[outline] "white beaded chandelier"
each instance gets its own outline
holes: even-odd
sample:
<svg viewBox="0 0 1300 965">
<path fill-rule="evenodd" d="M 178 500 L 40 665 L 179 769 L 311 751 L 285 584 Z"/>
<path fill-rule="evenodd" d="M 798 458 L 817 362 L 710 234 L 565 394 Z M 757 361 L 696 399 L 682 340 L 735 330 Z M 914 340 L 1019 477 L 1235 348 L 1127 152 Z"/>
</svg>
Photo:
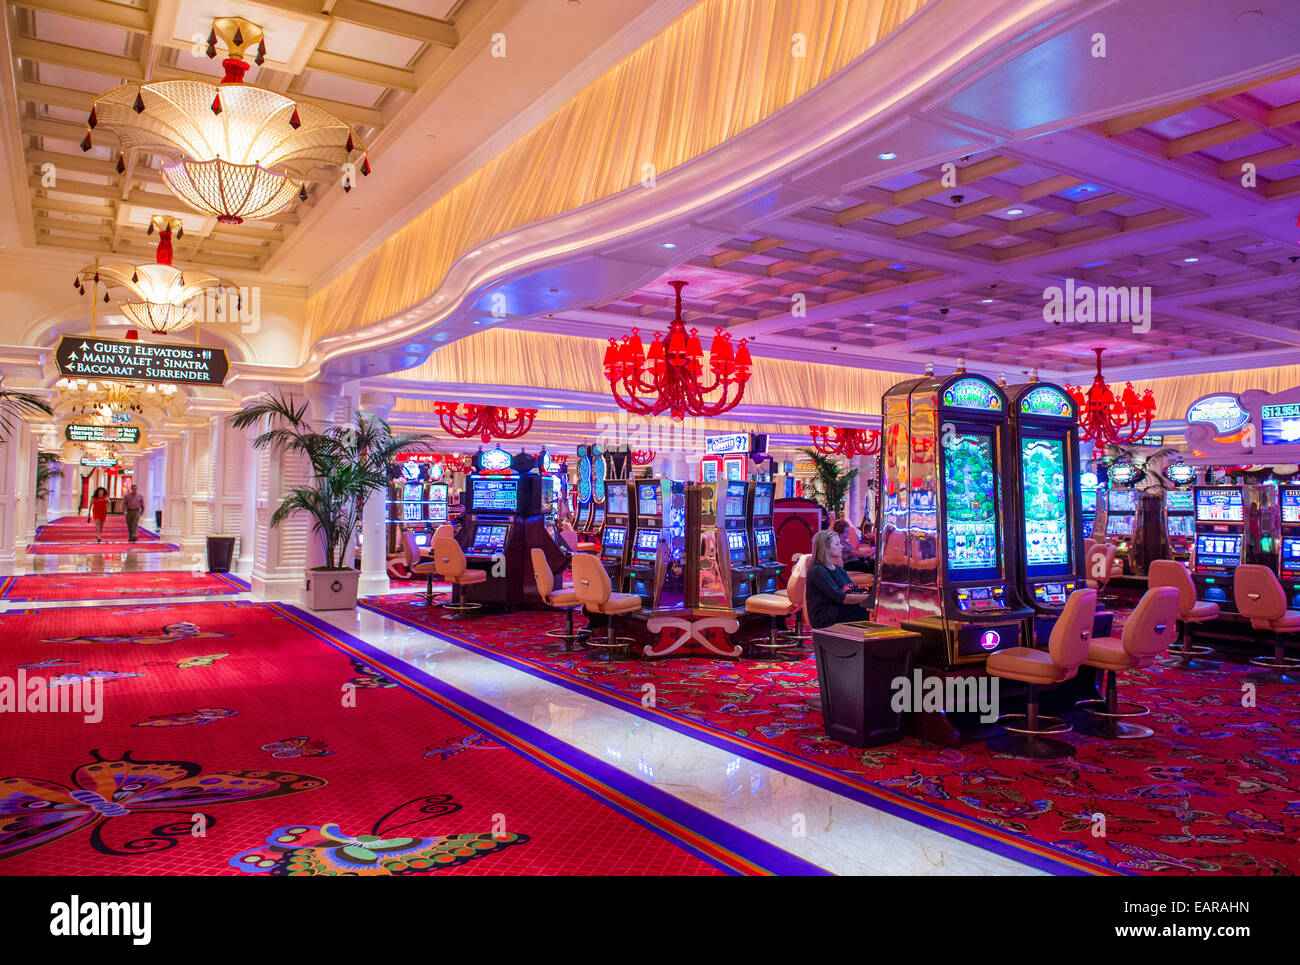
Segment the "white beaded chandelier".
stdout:
<svg viewBox="0 0 1300 965">
<path fill-rule="evenodd" d="M 218 36 L 229 51 L 222 63 L 226 73 L 220 84 L 198 79 L 125 84 L 98 97 L 92 106 L 82 150 L 91 149 L 93 132 L 104 129 L 118 136 L 123 151 L 140 148 L 160 153 L 172 159 L 161 168 L 162 179 L 175 196 L 197 210 L 227 224 L 271 217 L 291 204 L 295 196 L 305 201 L 307 180 L 341 178 L 346 192 L 352 188 L 354 152 L 362 158 L 355 168 L 365 177 L 371 172 L 363 143 L 347 123 L 320 107 L 242 82 L 249 65 L 243 59 L 245 48 L 257 44 L 256 64 L 264 61 L 263 28 L 242 18 L 218 18 L 208 38 L 207 55 L 215 58 Z M 124 159 L 119 156 L 118 171 L 124 170 Z"/>
</svg>

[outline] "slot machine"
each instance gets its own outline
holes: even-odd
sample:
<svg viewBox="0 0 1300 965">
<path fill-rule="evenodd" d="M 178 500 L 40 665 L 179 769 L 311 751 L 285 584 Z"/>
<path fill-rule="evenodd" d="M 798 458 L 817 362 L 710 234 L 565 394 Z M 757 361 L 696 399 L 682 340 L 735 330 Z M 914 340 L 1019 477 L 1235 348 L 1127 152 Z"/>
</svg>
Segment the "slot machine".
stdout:
<svg viewBox="0 0 1300 965">
<path fill-rule="evenodd" d="M 1008 400 L 999 387 L 982 376 L 960 372 L 949 377 L 929 376 L 893 385 L 882 400 L 883 424 L 881 531 L 878 543 L 877 621 L 915 630 L 921 634 L 920 662 L 943 673 L 965 664 L 981 664 L 991 652 L 1020 645 L 1031 611 L 1021 606 L 1015 586 L 1019 548 L 1010 538 L 1003 505 L 1005 457 L 1010 435 Z"/>
<path fill-rule="evenodd" d="M 1170 558 L 1177 561 L 1186 562 L 1190 561 L 1195 540 L 1195 495 L 1192 489 L 1173 489 L 1164 492 L 1163 518 L 1166 537 Z"/>
<path fill-rule="evenodd" d="M 580 445 L 575 449 L 578 458 L 576 502 L 573 524 L 575 530 L 581 535 L 585 534 L 592 511 L 593 475 L 593 446 Z"/>
<path fill-rule="evenodd" d="M 464 587 L 465 599 L 474 602 L 499 604 L 511 610 L 536 596 L 529 550 L 533 545 L 554 551 L 546 555 L 554 573 L 562 565 L 563 555 L 546 532 L 541 512 L 540 478 L 534 471 L 535 459 L 522 453 L 513 457 L 502 448 L 478 452 L 473 459 L 474 472 L 468 475 L 462 526 L 457 536 L 469 566 L 488 571 L 487 581 Z"/>
<path fill-rule="evenodd" d="M 1106 494 L 1106 516 L 1104 534 L 1107 542 L 1115 543 L 1115 558 L 1125 563 L 1125 572 L 1132 572 L 1131 556 L 1134 538 L 1137 530 L 1139 495 L 1138 490 L 1128 489 L 1109 489 Z"/>
<path fill-rule="evenodd" d="M 1279 485 L 1278 490 L 1281 514 L 1279 577 L 1283 585 L 1289 608 L 1300 608 L 1300 485 Z"/>
<path fill-rule="evenodd" d="M 1035 613 L 1033 640 L 1044 645 L 1070 594 L 1084 585 L 1082 520 L 1077 481 L 1080 477 L 1077 408 L 1066 390 L 1049 383 L 1033 382 L 1007 389 L 1011 415 L 1013 443 L 1007 448 L 1010 459 L 1007 494 L 1012 510 L 1010 517 L 1016 534 L 1018 595 Z"/>
<path fill-rule="evenodd" d="M 591 447 L 592 495 L 590 513 L 584 530 L 591 541 L 597 542 L 604 525 L 606 510 L 606 481 L 609 474 L 608 461 L 601 447 L 597 445 Z"/>
<path fill-rule="evenodd" d="M 1194 488 L 1195 514 L 1195 542 L 1193 550 L 1193 579 L 1201 599 L 1219 603 L 1222 609 L 1234 611 L 1233 576 L 1236 567 L 1244 563 L 1256 563 L 1276 569 L 1278 565 L 1273 497 L 1274 487 L 1253 485 L 1236 486 L 1198 486 Z"/>
<path fill-rule="evenodd" d="M 779 578 L 783 568 L 777 557 L 774 521 L 774 504 L 776 483 L 771 482 L 750 482 L 749 487 L 749 497 L 747 505 L 747 520 L 751 553 L 749 563 L 755 572 L 756 593 L 775 593 L 779 586 Z"/>
<path fill-rule="evenodd" d="M 665 533 L 665 512 L 662 480 L 641 478 L 632 482 L 629 488 L 635 499 L 635 523 L 630 540 L 627 567 L 626 591 L 641 596 L 643 609 L 653 609 L 658 606 L 661 598 L 669 553 Z"/>
<path fill-rule="evenodd" d="M 613 592 L 621 592 L 625 577 L 628 558 L 631 547 L 630 539 L 634 533 L 630 509 L 630 495 L 634 484 L 621 480 L 607 482 L 605 522 L 600 535 L 600 558 L 609 576 Z"/>
<path fill-rule="evenodd" d="M 755 569 L 750 563 L 750 551 L 747 512 L 749 484 L 742 480 L 726 480 L 716 484 L 717 501 L 715 526 L 719 560 L 730 606 L 734 609 L 743 609 L 747 598 L 753 594 Z"/>
<path fill-rule="evenodd" d="M 1081 533 L 1084 538 L 1095 538 L 1096 522 L 1099 501 L 1102 490 L 1098 474 L 1090 471 L 1081 473 L 1080 477 L 1079 490 L 1081 513 Z"/>
</svg>

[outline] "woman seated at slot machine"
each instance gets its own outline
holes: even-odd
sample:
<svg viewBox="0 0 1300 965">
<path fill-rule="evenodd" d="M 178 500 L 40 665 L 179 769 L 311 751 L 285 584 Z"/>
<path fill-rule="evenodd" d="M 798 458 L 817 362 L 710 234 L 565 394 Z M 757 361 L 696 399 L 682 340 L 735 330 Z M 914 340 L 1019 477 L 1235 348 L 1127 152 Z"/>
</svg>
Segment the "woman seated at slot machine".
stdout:
<svg viewBox="0 0 1300 965">
<path fill-rule="evenodd" d="M 827 627 L 837 623 L 865 620 L 869 619 L 869 614 L 864 604 L 868 597 L 855 585 L 844 567 L 843 548 L 839 535 L 833 530 L 824 530 L 814 535 L 812 559 L 806 575 L 806 602 L 810 624 L 814 629 Z"/>
<path fill-rule="evenodd" d="M 831 528 L 834 533 L 840 537 L 843 553 L 843 565 L 846 570 L 850 570 L 870 573 L 874 572 L 874 562 L 873 555 L 863 543 L 854 527 L 849 524 L 847 520 L 841 518 L 835 522 Z"/>
</svg>

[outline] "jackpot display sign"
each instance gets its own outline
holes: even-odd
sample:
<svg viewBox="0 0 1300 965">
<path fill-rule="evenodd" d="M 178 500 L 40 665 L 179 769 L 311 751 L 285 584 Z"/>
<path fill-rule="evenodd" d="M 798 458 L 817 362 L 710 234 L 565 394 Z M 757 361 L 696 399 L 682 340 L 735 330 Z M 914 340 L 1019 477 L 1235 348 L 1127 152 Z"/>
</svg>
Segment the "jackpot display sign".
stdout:
<svg viewBox="0 0 1300 965">
<path fill-rule="evenodd" d="M 1300 403 L 1261 405 L 1260 416 L 1260 437 L 1263 445 L 1288 445 L 1300 442 Z"/>
<path fill-rule="evenodd" d="M 1054 418 L 1071 419 L 1075 417 L 1073 403 L 1067 395 L 1050 386 L 1040 386 L 1029 391 L 1021 397 L 1019 407 L 1022 414 L 1036 416 L 1049 416 Z"/>
<path fill-rule="evenodd" d="M 1031 567 L 1065 565 L 1068 561 L 1067 498 L 1065 472 L 1065 443 L 1063 439 L 1023 438 L 1022 443 L 1022 481 L 1024 496 L 1024 529 L 1026 564 Z"/>
<path fill-rule="evenodd" d="M 944 388 L 942 403 L 947 407 L 988 411 L 1001 411 L 1003 404 L 1000 395 L 992 385 L 982 379 L 972 378 L 962 378 Z"/>
<path fill-rule="evenodd" d="M 948 567 L 953 572 L 995 570 L 998 564 L 997 501 L 994 465 L 994 440 L 990 433 L 968 433 L 956 437 L 946 449 L 944 462 L 946 526 Z"/>
<path fill-rule="evenodd" d="M 1284 487 L 1279 489 L 1280 498 L 1282 522 L 1287 523 L 1300 523 L 1300 488 Z"/>
</svg>

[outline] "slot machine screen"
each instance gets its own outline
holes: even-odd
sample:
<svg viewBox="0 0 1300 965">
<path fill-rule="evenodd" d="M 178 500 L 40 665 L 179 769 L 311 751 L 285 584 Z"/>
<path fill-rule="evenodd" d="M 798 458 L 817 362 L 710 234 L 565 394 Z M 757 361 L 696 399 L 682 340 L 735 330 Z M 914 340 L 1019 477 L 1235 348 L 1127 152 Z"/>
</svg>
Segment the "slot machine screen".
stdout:
<svg viewBox="0 0 1300 965">
<path fill-rule="evenodd" d="M 1243 536 L 1234 534 L 1203 534 L 1197 534 L 1196 545 L 1196 561 L 1198 565 L 1236 567 L 1240 562 Z"/>
<path fill-rule="evenodd" d="M 421 483 L 408 483 L 403 485 L 402 517 L 403 521 L 408 522 L 422 521 L 424 517 L 422 503 L 424 488 Z"/>
<path fill-rule="evenodd" d="M 607 488 L 607 512 L 616 515 L 628 515 L 629 507 L 628 489 L 621 485 L 613 485 Z"/>
<path fill-rule="evenodd" d="M 1282 569 L 1291 571 L 1300 570 L 1300 539 L 1287 537 L 1282 540 Z"/>
<path fill-rule="evenodd" d="M 473 507 L 476 510 L 518 511 L 518 481 L 513 479 L 495 479 L 474 477 L 473 486 Z"/>
<path fill-rule="evenodd" d="M 493 526 L 478 526 L 475 531 L 474 542 L 471 548 L 471 553 L 494 553 L 503 551 L 507 532 L 507 527 L 503 525 L 495 525 Z"/>
<path fill-rule="evenodd" d="M 747 543 L 746 532 L 743 530 L 732 530 L 727 533 L 729 555 L 732 561 L 744 561 L 747 554 Z"/>
<path fill-rule="evenodd" d="M 1195 521 L 1191 515 L 1177 515 L 1166 517 L 1167 535 L 1172 536 L 1191 538 L 1195 535 Z"/>
<path fill-rule="evenodd" d="M 1065 466 L 1065 440 L 1061 438 L 1022 438 L 1022 478 L 1024 501 L 1024 516 L 1025 562 L 1030 572 L 1045 574 L 1068 571 L 1070 537 L 1068 520 Z"/>
<path fill-rule="evenodd" d="M 617 560 L 621 559 L 626 540 L 627 531 L 626 527 L 618 527 L 610 526 L 603 530 L 601 536 L 601 554 L 603 558 Z"/>
<path fill-rule="evenodd" d="M 448 519 L 448 484 L 432 484 L 429 491 L 428 520 L 434 523 L 445 523 Z"/>
<path fill-rule="evenodd" d="M 755 517 L 768 517 L 772 516 L 774 484 L 768 483 L 758 483 L 755 492 L 753 513 Z"/>
<path fill-rule="evenodd" d="M 1243 490 L 1233 487 L 1223 488 L 1202 488 L 1195 492 L 1196 516 L 1197 522 L 1242 522 L 1244 517 Z"/>
<path fill-rule="evenodd" d="M 1105 531 L 1107 536 L 1133 536 L 1135 517 L 1127 515 L 1115 515 L 1107 517 Z"/>
<path fill-rule="evenodd" d="M 1107 494 L 1107 504 L 1109 513 L 1124 513 L 1131 514 L 1136 513 L 1138 492 L 1134 490 L 1110 490 Z"/>
<path fill-rule="evenodd" d="M 599 529 L 603 527 L 606 513 L 605 504 L 603 502 L 596 505 L 593 518 L 593 529 Z"/>
<path fill-rule="evenodd" d="M 1165 492 L 1165 509 L 1167 513 L 1194 513 L 1194 492 L 1190 490 L 1171 490 Z"/>
<path fill-rule="evenodd" d="M 431 533 L 425 531 L 413 534 L 416 545 L 422 549 L 427 549 L 431 543 L 432 537 Z"/>
<path fill-rule="evenodd" d="M 728 520 L 744 520 L 747 489 L 747 484 L 743 482 L 730 481 L 726 484 L 724 514 Z"/>
<path fill-rule="evenodd" d="M 998 498 L 995 470 L 995 443 L 991 432 L 974 431 L 957 436 L 944 451 L 944 481 L 948 569 L 958 579 L 994 578 L 999 575 Z"/>
<path fill-rule="evenodd" d="M 1287 523 L 1300 523 L 1300 488 L 1282 487 L 1280 491 L 1282 522 Z"/>
<path fill-rule="evenodd" d="M 634 548 L 633 557 L 639 562 L 656 562 L 660 532 L 655 530 L 638 531 Z"/>
<path fill-rule="evenodd" d="M 659 484 L 637 484 L 638 500 L 638 514 L 642 517 L 661 517 L 663 513 L 662 500 L 662 490 Z"/>
</svg>

